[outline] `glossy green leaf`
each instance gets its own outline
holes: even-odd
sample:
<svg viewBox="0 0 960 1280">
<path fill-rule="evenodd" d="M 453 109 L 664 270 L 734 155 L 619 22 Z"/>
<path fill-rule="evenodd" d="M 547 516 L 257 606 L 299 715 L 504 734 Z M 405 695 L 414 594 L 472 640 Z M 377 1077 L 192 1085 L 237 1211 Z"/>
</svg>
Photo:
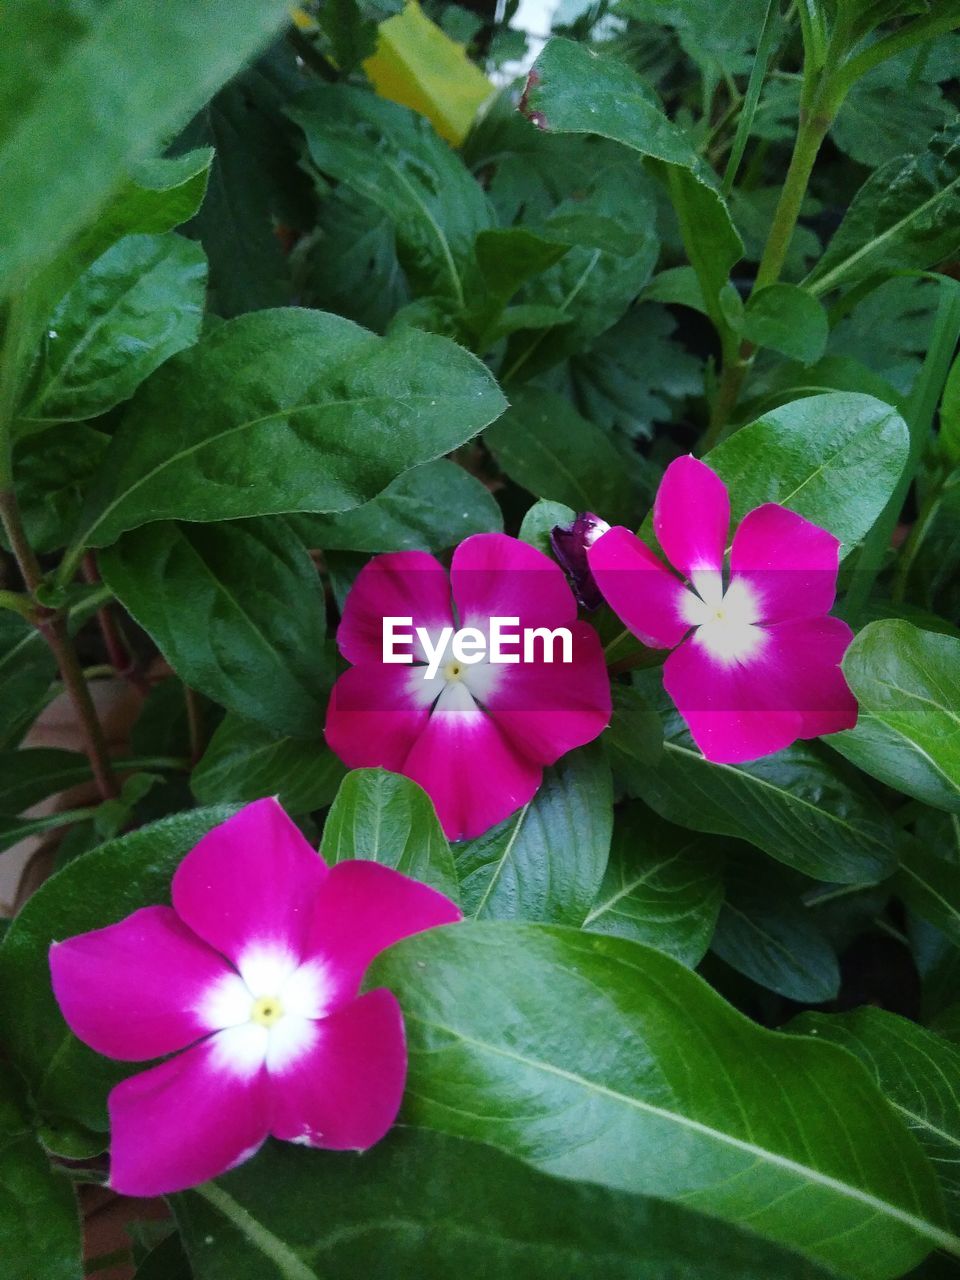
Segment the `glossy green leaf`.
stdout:
<svg viewBox="0 0 960 1280">
<path fill-rule="evenodd" d="M 96 1132 L 107 1129 L 106 1096 L 110 1087 L 132 1071 L 130 1064 L 118 1064 L 100 1056 L 80 1043 L 67 1029 L 50 987 L 48 956 L 50 943 L 119 921 L 141 906 L 168 901 L 170 880 L 181 860 L 208 830 L 231 815 L 234 809 L 222 806 L 180 814 L 116 839 L 67 864 L 29 899 L 8 930 L 0 948 L 0 986 L 5 994 L 0 1006 L 0 1032 L 11 1061 L 30 1080 L 33 1102 L 43 1119 L 69 1118 Z"/>
<path fill-rule="evenodd" d="M 505 472 L 535 496 L 562 503 L 579 511 L 595 511 L 611 522 L 631 521 L 640 505 L 619 454 L 604 431 L 580 416 L 567 399 L 557 393 L 528 385 L 511 391 L 511 406 L 497 424 L 485 432 L 484 439 Z"/>
<path fill-rule="evenodd" d="M 577 513 L 571 508 L 564 504 L 547 500 L 537 500 L 525 514 L 518 533 L 518 537 L 536 547 L 545 554 L 552 556 L 551 532 L 557 525 L 568 525 L 574 521 Z"/>
<path fill-rule="evenodd" d="M 465 303 L 464 274 L 477 234 L 493 226 L 493 215 L 483 191 L 459 157 L 444 142 L 425 118 L 406 108 L 354 87 L 318 85 L 302 95 L 288 113 L 305 132 L 310 160 L 324 175 L 342 182 L 380 207 L 394 225 L 402 264 L 419 293 L 440 290 L 461 306 Z"/>
<path fill-rule="evenodd" d="M 742 254 L 742 246 L 712 174 L 679 128 L 669 120 L 641 78 L 624 63 L 610 57 L 598 57 L 585 46 L 565 39 L 552 39 L 537 59 L 526 98 L 526 112 L 540 127 L 549 131 L 597 134 L 624 145 L 666 166 L 669 188 L 684 231 L 684 241 L 703 288 L 707 309 L 715 315 L 715 300 L 732 267 Z"/>
<path fill-rule="evenodd" d="M 772 349 L 807 365 L 819 360 L 825 351 L 829 334 L 827 314 L 820 302 L 804 289 L 791 284 L 773 284 L 751 293 L 744 310 L 743 336 L 758 346 Z"/>
<path fill-rule="evenodd" d="M 811 911 L 800 902 L 798 888 L 780 868 L 758 866 L 755 858 L 731 858 L 724 877 L 724 898 L 712 944 L 713 951 L 737 972 L 788 999 L 804 1003 L 821 1003 L 836 998 L 840 984 L 840 970 L 835 950 L 819 928 Z"/>
<path fill-rule="evenodd" d="M 319 738 L 332 674 L 331 665 L 324 653 L 325 607 L 320 579 L 305 548 L 282 520 L 248 520 L 207 525 L 180 525 L 164 522 L 134 530 L 98 558 L 103 579 L 137 622 L 150 634 L 173 669 L 188 684 L 234 712 L 283 733 Z"/>
<path fill-rule="evenodd" d="M 942 55 L 935 45 L 926 44 L 919 57 L 917 48 L 905 50 L 898 56 L 885 60 L 852 85 L 830 130 L 830 138 L 840 149 L 860 164 L 873 168 L 922 153 L 930 137 L 955 117 L 955 110 L 942 92 L 938 82 L 952 78 L 956 54 L 949 42 L 944 42 Z M 874 14 L 882 13 L 884 6 L 868 0 L 865 7 Z M 910 6 L 916 12 L 927 6 L 927 0 Z M 872 28 L 879 19 L 873 18 L 868 24 Z"/>
<path fill-rule="evenodd" d="M 328 1152 L 302 1152 L 287 1144 L 270 1145 L 254 1161 L 197 1192 L 174 1197 L 173 1208 L 197 1280 L 398 1280 L 413 1277 L 423 1280 L 583 1280 L 692 1280 L 707 1275 L 716 1280 L 826 1280 L 827 1272 L 744 1231 L 677 1205 L 547 1176 L 489 1147 L 442 1135 L 399 1128 L 359 1160 Z"/>
<path fill-rule="evenodd" d="M 690 966 L 698 964 L 708 948 L 723 897 L 723 884 L 721 876 L 722 842 L 698 836 L 664 822 L 642 805 L 632 804 L 617 813 L 607 871 L 597 897 L 582 927 L 589 931 L 613 935 L 645 943 Z"/>
<path fill-rule="evenodd" d="M 206 289 L 206 260 L 200 247 L 173 233 L 160 236 L 135 235 L 123 237 L 84 272 L 58 305 L 50 319 L 34 390 L 21 414 L 20 431 L 65 421 L 96 417 L 132 395 L 141 382 L 169 357 L 193 343 L 199 335 Z"/>
<path fill-rule="evenodd" d="M 643 783 L 636 780 L 644 771 L 657 765 L 663 753 L 663 726 L 656 708 L 641 689 L 632 684 L 622 684 L 615 682 L 612 688 L 613 712 L 610 725 L 603 739 L 613 770 L 615 782 L 629 795 L 636 795 Z"/>
<path fill-rule="evenodd" d="M 0 814 L 17 814 L 48 796 L 87 781 L 91 777 L 89 763 L 82 754 L 53 748 L 29 748 L 0 754 Z"/>
<path fill-rule="evenodd" d="M 575 924 L 582 923 L 596 897 L 606 869 L 612 832 L 612 786 L 609 767 L 601 748 L 596 743 L 570 753 L 544 772 L 544 781 L 531 802 L 480 838 L 455 845 L 455 854 L 465 912 L 476 917 L 539 920 Z"/>
<path fill-rule="evenodd" d="M 415 879 L 422 880 L 455 900 L 459 899 L 458 876 L 449 844 L 442 830 L 431 800 L 418 784 L 407 778 L 381 769 L 359 769 L 348 773 L 341 785 L 325 822 L 321 851 L 330 864 L 355 857 L 383 863 Z"/>
<path fill-rule="evenodd" d="M 409 329 L 382 339 L 336 316 L 287 308 L 244 315 L 217 327 L 209 336 L 159 369 L 134 399 L 104 461 L 100 484 L 91 497 L 74 544 L 108 545 L 125 530 L 160 519 L 217 520 L 281 512 L 347 510 L 368 501 L 405 470 L 439 456 L 463 443 L 501 413 L 506 403 L 489 373 L 476 359 L 441 337 Z"/>
<path fill-rule="evenodd" d="M 904 421 L 895 410 L 870 396 L 845 393 L 812 396 L 775 408 L 709 452 L 705 459 L 729 486 L 734 520 L 739 520 L 746 512 L 766 502 L 778 502 L 828 530 L 842 541 L 841 556 L 850 552 L 866 534 L 887 503 L 906 462 L 908 438 Z"/>
<path fill-rule="evenodd" d="M 41 0 L 25 0 L 10 11 L 0 69 L 0 184 L 5 194 L 0 220 L 0 294 L 5 294 L 18 275 L 49 260 L 82 228 L 87 225 L 129 175 L 131 164 L 150 155 L 281 25 L 286 6 L 279 0 L 172 0 L 148 11 L 136 0 L 103 0 L 93 6 L 72 0 L 53 11 Z M 50 174 L 69 175 L 69 181 L 51 182 Z"/>
<path fill-rule="evenodd" d="M 306 544 L 320 549 L 377 552 L 412 550 L 440 551 L 453 546 L 474 533 L 502 531 L 502 516 L 495 500 L 487 487 L 463 468 L 445 458 L 412 469 L 399 476 L 376 497 L 353 510 L 333 515 L 296 516 L 292 523 Z"/>
<path fill-rule="evenodd" d="M 960 947 L 960 858 L 944 856 L 938 851 L 932 850 L 919 840 L 906 841 L 901 853 L 900 863 L 894 882 L 896 889 L 916 914 L 933 923 L 956 945 Z"/>
<path fill-rule="evenodd" d="M 683 1202 L 807 1253 L 857 1280 L 883 1280 L 903 1274 L 937 1243 L 960 1251 L 960 1242 L 944 1231 L 943 1209 L 934 1173 L 918 1145 L 889 1107 L 863 1067 L 834 1047 L 764 1030 L 737 1013 L 693 973 L 668 956 L 634 942 L 548 926 L 493 922 L 459 925 L 406 940 L 375 960 L 367 980 L 394 989 L 404 1009 L 410 1055 L 404 1118 L 414 1125 L 490 1143 L 550 1173 Z"/>
<path fill-rule="evenodd" d="M 26 535 L 35 551 L 40 554 L 61 548 L 65 545 L 79 517 L 87 492 L 94 483 L 102 457 L 109 443 L 108 434 L 81 423 L 67 422 L 61 426 L 47 427 L 36 434 L 28 434 L 15 445 L 14 460 L 18 501 Z"/>
<path fill-rule="evenodd" d="M 872 277 L 911 268 L 920 269 L 933 266 L 950 256 L 960 244 L 960 126 L 955 125 L 934 136 L 927 151 L 894 159 L 873 173 L 855 197 L 817 266 L 804 283 L 816 293 L 824 293 L 842 284 L 847 288 Z"/>
<path fill-rule="evenodd" d="M 838 883 L 863 883 L 883 879 L 893 871 L 897 858 L 896 833 L 890 820 L 865 791 L 853 787 L 815 746 L 800 742 L 774 755 L 744 765 L 718 764 L 707 761 L 694 744 L 682 720 L 663 695 L 660 704 L 664 727 L 664 751 L 659 765 L 635 773 L 635 793 L 667 820 L 699 831 L 735 837 L 759 847 L 779 861 L 813 878 Z"/>
<path fill-rule="evenodd" d="M 875 1078 L 881 1090 L 924 1147 L 941 1180 L 949 1218 L 954 1229 L 960 1228 L 960 1047 L 898 1015 L 874 1008 L 865 1008 L 849 1013 L 831 1015 L 805 1014 L 790 1025 L 790 1030 L 839 1044 L 860 1059 Z"/>
<path fill-rule="evenodd" d="M 0 745 L 15 745 L 18 737 L 46 702 L 57 667 L 53 656 L 37 630 L 16 613 L 0 609 Z"/>
<path fill-rule="evenodd" d="M 861 708 L 857 727 L 829 739 L 848 759 L 883 782 L 938 808 L 960 814 L 960 639 L 919 629 L 906 621 L 889 619 L 871 623 L 855 637 L 843 660 L 843 670 Z"/>
<path fill-rule="evenodd" d="M 193 793 L 201 804 L 248 802 L 275 795 L 283 807 L 293 817 L 327 806 L 333 800 L 345 769 L 326 745 L 315 740 L 280 735 L 228 712 L 215 731 L 201 759 L 192 772 L 190 782 Z"/>
<path fill-rule="evenodd" d="M 79 1212 L 67 1174 L 53 1169 L 31 1130 L 26 1112 L 18 1100 L 21 1084 L 6 1066 L 0 1069 L 0 1237 L 3 1245 L 4 1280 L 80 1280 L 84 1273 Z"/>
</svg>

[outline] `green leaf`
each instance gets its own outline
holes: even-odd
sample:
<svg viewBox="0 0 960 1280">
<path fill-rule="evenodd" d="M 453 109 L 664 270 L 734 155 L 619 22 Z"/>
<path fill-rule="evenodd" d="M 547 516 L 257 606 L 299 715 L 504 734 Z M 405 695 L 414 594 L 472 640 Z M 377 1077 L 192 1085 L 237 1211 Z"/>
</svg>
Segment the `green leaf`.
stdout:
<svg viewBox="0 0 960 1280">
<path fill-rule="evenodd" d="M 704 458 L 729 486 L 734 521 L 764 502 L 778 502 L 833 533 L 842 542 L 841 557 L 849 552 L 862 540 L 886 505 L 907 459 L 908 437 L 906 425 L 894 409 L 870 396 L 848 393 L 811 396 L 774 409 L 709 452 Z M 851 475 L 857 476 L 856 486 L 850 486 Z"/>
<path fill-rule="evenodd" d="M 659 705 L 664 724 L 664 752 L 658 766 L 634 773 L 635 792 L 663 818 L 698 831 L 735 837 L 759 847 L 776 859 L 813 878 L 838 883 L 865 883 L 883 878 L 893 872 L 897 860 L 896 833 L 890 820 L 866 792 L 852 787 L 812 745 L 798 743 L 770 757 L 740 766 L 707 762 L 695 746 L 679 714 L 662 694 Z"/>
<path fill-rule="evenodd" d="M 178 148 L 206 144 L 216 148 L 207 198 L 188 230 L 201 241 L 209 261 L 211 308 L 225 319 L 250 310 L 287 304 L 291 298 L 290 259 L 278 234 L 278 226 L 297 227 L 309 224 L 309 179 L 298 167 L 300 135 L 282 112 L 286 101 L 308 81 L 288 41 L 280 39 L 255 64 L 233 79 L 203 107 L 174 145 Z"/>
<path fill-rule="evenodd" d="M 0 814 L 17 814 L 48 796 L 87 781 L 90 777 L 90 767 L 86 757 L 79 753 L 50 748 L 30 748 L 0 753 Z"/>
<path fill-rule="evenodd" d="M 327 746 L 316 741 L 279 735 L 229 712 L 217 728 L 202 758 L 192 772 L 190 783 L 193 793 L 202 805 L 229 802 L 248 802 L 274 795 L 289 814 L 296 816 L 324 807 L 332 801 L 344 772 L 343 767 Z"/>
<path fill-rule="evenodd" d="M 550 1177 L 487 1146 L 437 1134 L 399 1128 L 359 1160 L 330 1152 L 303 1152 L 288 1144 L 269 1145 L 251 1162 L 202 1189 L 173 1197 L 173 1209 L 197 1280 L 402 1280 L 449 1280 L 559 1280 L 688 1280 L 707 1275 L 716 1280 L 827 1280 L 827 1272 L 748 1233 L 678 1205 Z"/>
<path fill-rule="evenodd" d="M 280 26 L 286 7 L 280 0 L 245 0 L 197 5 L 195 0 L 172 0 L 147 12 L 137 0 L 104 0 L 92 6 L 72 0 L 52 13 L 43 0 L 24 0 L 8 17 L 0 62 L 0 186 L 5 194 L 0 221 L 0 295 L 5 294 L 22 274 L 47 262 L 90 221 L 124 182 L 134 162 L 147 157 L 203 103 Z M 50 174 L 69 175 L 69 180 L 51 184 Z"/>
<path fill-rule="evenodd" d="M 576 512 L 565 504 L 544 500 L 538 500 L 526 511 L 518 533 L 519 539 L 532 545 L 545 554 L 552 557 L 553 551 L 550 536 L 554 527 L 572 523 L 576 517 Z"/>
<path fill-rule="evenodd" d="M 20 430 L 35 430 L 43 425 L 96 417 L 132 395 L 141 382 L 169 357 L 194 343 L 199 335 L 206 289 L 206 260 L 200 247 L 173 233 L 155 236 L 139 235 L 124 237 L 97 259 L 63 298 L 50 319 L 33 394 L 21 414 Z"/>
<path fill-rule="evenodd" d="M 724 879 L 724 899 L 711 949 L 736 971 L 785 998 L 804 1003 L 821 1003 L 836 998 L 840 985 L 840 971 L 836 953 L 813 919 L 811 911 L 798 901 L 798 891 L 791 878 L 772 866 L 760 867 L 755 858 L 731 858 Z"/>
<path fill-rule="evenodd" d="M 80 514 L 86 493 L 96 477 L 101 459 L 110 439 L 107 434 L 80 423 L 69 422 L 22 438 L 14 447 L 14 467 L 18 501 L 26 535 L 35 552 L 43 554 L 63 547 Z"/>
<path fill-rule="evenodd" d="M 916 914 L 936 925 L 954 945 L 960 946 L 960 861 L 954 858 L 944 857 L 926 847 L 918 840 L 908 840 L 904 845 L 894 883 L 896 890 Z"/>
<path fill-rule="evenodd" d="M 31 1130 L 26 1113 L 19 1102 L 19 1082 L 7 1067 L 0 1069 L 0 1187 L 0 1238 L 3 1242 L 4 1280 L 79 1280 L 84 1274 L 79 1213 L 70 1183 L 65 1173 L 53 1169 Z"/>
<path fill-rule="evenodd" d="M 431 800 L 421 787 L 408 778 L 380 769 L 360 769 L 349 772 L 343 780 L 326 820 L 322 841 L 322 855 L 332 864 L 348 859 L 360 858 L 383 863 L 415 879 L 421 880 L 455 900 L 459 900 L 458 875 L 449 844 L 441 828 Z"/>
<path fill-rule="evenodd" d="M 956 48 L 949 37 L 943 44 L 944 57 L 930 56 L 935 47 L 928 44 L 918 61 L 918 49 L 910 49 L 893 58 L 888 58 L 852 85 L 830 130 L 831 140 L 852 159 L 871 168 L 921 152 L 930 136 L 954 117 L 955 110 L 942 94 L 937 81 L 951 79 L 956 63 Z M 870 7 L 876 14 L 877 6 L 871 3 Z"/>
<path fill-rule="evenodd" d="M 323 549 L 377 552 L 412 550 L 440 551 L 455 545 L 476 532 L 502 532 L 503 522 L 498 505 L 487 487 L 479 480 L 454 462 L 438 459 L 401 474 L 375 498 L 351 511 L 332 515 L 296 516 L 290 521 L 306 545 Z"/>
<path fill-rule="evenodd" d="M 184 682 L 236 713 L 283 733 L 309 737 L 320 736 L 332 674 L 330 661 L 324 657 L 325 607 L 321 582 L 307 551 L 282 519 L 248 520 L 207 525 L 181 525 L 164 522 L 130 532 L 98 558 L 103 579 L 132 616 L 155 641 L 165 658 Z"/>
<path fill-rule="evenodd" d="M 626 0 L 621 10 L 637 21 L 668 25 L 674 28 L 684 51 L 709 74 L 718 75 L 722 72 L 744 75 L 749 73 L 751 61 L 749 55 L 756 47 L 765 12 L 765 0 L 718 0 L 706 7 L 698 0 Z"/>
<path fill-rule="evenodd" d="M 375 496 L 401 472 L 437 457 L 463 443 L 502 412 L 506 402 L 483 364 L 444 338 L 410 329 L 382 339 L 339 317 L 292 308 L 247 314 L 221 325 L 197 345 L 160 368 L 133 400 L 104 460 L 100 485 L 92 495 L 73 545 L 108 545 L 126 530 L 161 518 L 209 521 L 293 511 L 338 511 L 353 508 Z"/>
<path fill-rule="evenodd" d="M 811 1255 L 858 1280 L 882 1280 L 903 1274 L 935 1244 L 960 1251 L 960 1241 L 944 1233 L 942 1204 L 933 1171 L 914 1139 L 890 1109 L 863 1067 L 835 1047 L 763 1030 L 732 1009 L 702 980 L 671 958 L 635 942 L 548 926 L 499 922 L 462 925 L 406 940 L 374 961 L 368 981 L 395 990 L 404 1010 L 410 1057 L 404 1117 L 409 1124 L 490 1143 L 550 1173 L 683 1202 Z"/>
<path fill-rule="evenodd" d="M 603 740 L 613 770 L 615 782 L 629 795 L 637 795 L 637 779 L 643 772 L 659 764 L 663 750 L 663 727 L 658 712 L 642 691 L 633 684 L 621 684 L 615 681 L 612 688 L 613 711 L 611 722 Z"/>
<path fill-rule="evenodd" d="M 864 770 L 886 783 L 935 807 L 960 814 L 960 639 L 919 629 L 906 621 L 890 619 L 870 623 L 855 637 L 843 660 L 844 674 L 861 707 L 857 727 L 830 737 L 830 744 Z"/>
<path fill-rule="evenodd" d="M 582 923 L 596 897 L 606 869 L 612 832 L 612 786 L 609 768 L 601 748 L 596 743 L 570 753 L 544 772 L 544 781 L 531 802 L 480 838 L 456 844 L 455 853 L 465 913 L 482 918 L 532 919 L 574 924 Z"/>
<path fill-rule="evenodd" d="M 821 259 L 804 284 L 819 295 L 842 284 L 847 288 L 870 278 L 912 268 L 921 269 L 934 266 L 951 255 L 960 243 L 960 125 L 954 125 L 933 137 L 924 153 L 896 158 L 877 170 L 857 193 Z"/>
<path fill-rule="evenodd" d="M 594 904 L 583 923 L 583 929 L 645 943 L 691 967 L 699 963 L 708 948 L 723 897 L 720 863 L 721 842 L 696 836 L 663 822 L 642 805 L 631 804 L 617 814 L 607 871 Z"/>
<path fill-rule="evenodd" d="M 48 964 L 50 943 L 114 923 L 142 906 L 168 901 L 170 879 L 182 859 L 207 831 L 231 815 L 233 808 L 219 807 L 179 814 L 112 841 L 70 863 L 41 886 L 13 921 L 0 948 L 0 984 L 5 994 L 0 1006 L 0 1032 L 10 1059 L 30 1083 L 33 1103 L 43 1119 L 69 1118 L 96 1132 L 107 1130 L 106 1097 L 110 1087 L 131 1072 L 131 1065 L 114 1063 L 82 1045 L 67 1028 L 51 989 Z"/>
<path fill-rule="evenodd" d="M 701 161 L 687 137 L 668 119 L 641 78 L 626 64 L 609 57 L 599 57 L 584 45 L 557 38 L 550 40 L 534 65 L 526 96 L 526 112 L 541 128 L 551 131 L 598 134 L 665 165 L 669 190 L 681 223 L 685 246 L 701 283 L 710 316 L 716 315 L 719 291 L 742 252 L 742 244 L 719 192 L 713 172 Z"/>
<path fill-rule="evenodd" d="M 326 176 L 342 182 L 380 207 L 394 225 L 402 265 L 419 293 L 436 293 L 439 288 L 461 307 L 465 302 L 464 273 L 478 233 L 493 226 L 493 214 L 484 192 L 462 162 L 421 115 L 361 89 L 338 85 L 314 87 L 300 97 L 287 113 L 305 132 L 310 160 Z"/>
<path fill-rule="evenodd" d="M 773 284 L 752 293 L 745 306 L 743 331 L 744 337 L 758 346 L 775 350 L 793 359 L 809 364 L 819 360 L 825 351 L 829 334 L 827 314 L 822 305 L 806 290 L 791 284 Z"/>
<path fill-rule="evenodd" d="M 579 511 L 594 510 L 612 523 L 631 523 L 639 504 L 620 456 L 604 431 L 578 414 L 566 397 L 539 387 L 523 386 L 511 391 L 511 405 L 500 421 L 483 436 L 505 473 L 537 497 L 560 502 Z"/>
<path fill-rule="evenodd" d="M 895 1014 L 871 1007 L 848 1013 L 831 1015 L 805 1014 L 790 1024 L 790 1030 L 841 1045 L 859 1058 L 875 1078 L 879 1087 L 927 1152 L 942 1182 L 949 1219 L 955 1230 L 960 1227 L 960 1048 L 944 1039 Z"/>
<path fill-rule="evenodd" d="M 0 746 L 15 745 L 24 730 L 46 703 L 57 664 L 37 629 L 20 616 L 10 611 L 0 610 Z"/>
</svg>

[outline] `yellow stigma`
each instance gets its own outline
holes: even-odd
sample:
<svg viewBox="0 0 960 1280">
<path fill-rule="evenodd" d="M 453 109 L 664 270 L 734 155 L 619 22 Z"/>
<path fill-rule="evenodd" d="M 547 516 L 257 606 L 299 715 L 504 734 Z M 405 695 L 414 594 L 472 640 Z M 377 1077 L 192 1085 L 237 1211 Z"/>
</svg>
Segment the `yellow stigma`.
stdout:
<svg viewBox="0 0 960 1280">
<path fill-rule="evenodd" d="M 263 996 L 256 999 L 253 1005 L 250 1016 L 250 1021 L 269 1027 L 276 1023 L 284 1014 L 283 1005 L 277 996 Z"/>
<path fill-rule="evenodd" d="M 457 680 L 461 678 L 462 670 L 461 664 L 457 662 L 451 662 L 444 667 L 444 675 L 447 680 Z"/>
</svg>

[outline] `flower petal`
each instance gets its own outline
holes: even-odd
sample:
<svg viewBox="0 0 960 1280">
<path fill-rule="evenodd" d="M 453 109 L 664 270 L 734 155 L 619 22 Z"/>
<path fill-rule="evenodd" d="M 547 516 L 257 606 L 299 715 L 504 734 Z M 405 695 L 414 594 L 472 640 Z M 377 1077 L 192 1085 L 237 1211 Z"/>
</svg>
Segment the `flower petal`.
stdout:
<svg viewBox="0 0 960 1280">
<path fill-rule="evenodd" d="M 856 705 L 838 665 L 852 633 L 838 618 L 799 619 L 763 628 L 765 641 L 745 662 L 718 661 L 694 635 L 670 655 L 664 667 L 664 683 L 705 757 L 718 763 L 741 763 L 781 750 L 796 740 L 850 727 L 856 722 Z"/>
<path fill-rule="evenodd" d="M 206 994 L 232 972 L 222 957 L 191 931 L 170 907 L 156 906 L 140 909 L 119 923 L 51 945 L 50 966 L 54 993 L 70 1029 L 88 1046 L 109 1057 L 125 1061 L 146 1061 L 186 1047 L 214 1028 L 203 1012 Z"/>
<path fill-rule="evenodd" d="M 490 617 L 519 618 L 519 627 L 570 625 L 577 617 L 577 605 L 564 574 L 557 564 L 533 546 L 503 534 L 487 533 L 473 535 L 459 544 L 453 555 L 450 578 L 461 626 L 475 626 L 486 632 Z"/>
<path fill-rule="evenodd" d="M 671 648 L 678 644 L 690 627 L 685 612 L 685 601 L 693 598 L 679 580 L 637 536 L 622 526 L 616 526 L 603 535 L 588 551 L 588 560 L 591 571 L 607 603 L 635 636 L 652 648 Z"/>
<path fill-rule="evenodd" d="M 746 514 L 735 534 L 731 551 L 731 578 L 747 580 L 757 599 L 759 620 L 768 622 L 826 614 L 834 604 L 839 560 L 840 541 L 827 531 L 778 504 L 767 503 Z"/>
<path fill-rule="evenodd" d="M 540 764 L 551 764 L 567 752 L 596 738 L 609 723 L 611 712 L 610 682 L 606 671 L 601 643 L 593 627 L 583 621 L 570 625 L 573 662 L 565 663 L 557 659 L 550 664 L 542 661 L 503 666 L 501 675 L 484 702 L 492 717 L 517 751 Z"/>
<path fill-rule="evenodd" d="M 293 969 L 302 956 L 311 901 L 328 873 L 327 867 L 274 798 L 255 801 L 205 835 L 179 866 L 173 878 L 172 893 L 175 911 L 197 934 L 242 969 L 244 955 L 254 952 L 286 953 Z"/>
<path fill-rule="evenodd" d="M 423 667 L 387 666 L 365 662 L 344 672 L 333 687 L 327 709 L 325 733 L 329 746 L 349 768 L 381 767 L 399 772 L 416 738 L 426 725 L 430 705 L 423 699 L 417 700 L 412 693 L 414 674 L 424 671 Z"/>
<path fill-rule="evenodd" d="M 311 1049 L 282 1070 L 271 1074 L 271 1131 L 275 1137 L 316 1147 L 338 1150 L 364 1150 L 380 1140 L 395 1122 L 405 1083 L 407 1061 L 403 1019 L 394 995 L 379 988 L 349 1003 L 315 1025 L 317 1034 Z"/>
<path fill-rule="evenodd" d="M 110 1186 L 122 1195 L 150 1197 L 180 1191 L 218 1176 L 253 1154 L 269 1133 L 267 1075 L 262 1069 L 246 1076 L 230 1073 L 218 1066 L 217 1036 L 115 1086 L 108 1099 L 111 1131 Z"/>
<path fill-rule="evenodd" d="M 433 633 L 445 626 L 453 626 L 449 584 L 446 571 L 432 555 L 417 550 L 377 555 L 362 568 L 347 596 L 337 634 L 338 647 L 345 658 L 353 664 L 383 662 L 383 619 L 388 616 L 413 618 L 412 625 L 426 627 Z M 415 644 L 408 650 L 423 658 L 422 650 Z M 398 665 L 394 670 L 403 671 L 404 667 Z"/>
<path fill-rule="evenodd" d="M 442 694 L 422 734 L 416 740 L 402 771 L 423 787 L 431 797 L 446 836 L 452 840 L 472 838 L 488 830 L 531 799 L 542 780 L 542 768 L 515 750 L 495 723 L 475 703 L 463 683 L 451 683 Z"/>
<path fill-rule="evenodd" d="M 356 994 L 366 969 L 377 954 L 405 937 L 439 926 L 457 922 L 462 918 L 459 908 L 443 894 L 384 865 L 363 858 L 363 848 L 357 848 L 357 858 L 343 861 L 333 867 L 313 906 L 309 944 L 311 955 L 317 959 L 336 1000 L 350 999 Z"/>
<path fill-rule="evenodd" d="M 718 475 L 706 464 L 688 455 L 674 460 L 667 468 L 661 481 L 654 504 L 653 525 L 659 543 L 670 562 L 687 579 L 702 571 L 718 575 L 722 570 L 730 517 L 730 503 L 727 488 Z"/>
</svg>

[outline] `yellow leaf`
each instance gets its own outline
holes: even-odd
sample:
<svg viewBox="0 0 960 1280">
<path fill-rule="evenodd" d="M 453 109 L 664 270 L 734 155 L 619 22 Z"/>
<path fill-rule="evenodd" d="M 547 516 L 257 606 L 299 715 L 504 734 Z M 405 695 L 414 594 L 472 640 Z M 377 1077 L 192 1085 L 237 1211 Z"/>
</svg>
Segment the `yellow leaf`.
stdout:
<svg viewBox="0 0 960 1280">
<path fill-rule="evenodd" d="M 416 0 L 409 0 L 403 11 L 379 25 L 377 52 L 363 63 L 363 68 L 378 95 L 412 109 L 429 119 L 439 134 L 454 145 L 459 145 L 466 135 L 480 106 L 494 91 L 494 86 L 468 58 L 463 47 L 452 40 L 424 14 Z"/>
<path fill-rule="evenodd" d="M 292 7 L 290 11 L 290 16 L 293 23 L 300 31 L 312 31 L 316 29 L 316 24 L 311 16 L 306 10 L 301 7 Z"/>
</svg>

